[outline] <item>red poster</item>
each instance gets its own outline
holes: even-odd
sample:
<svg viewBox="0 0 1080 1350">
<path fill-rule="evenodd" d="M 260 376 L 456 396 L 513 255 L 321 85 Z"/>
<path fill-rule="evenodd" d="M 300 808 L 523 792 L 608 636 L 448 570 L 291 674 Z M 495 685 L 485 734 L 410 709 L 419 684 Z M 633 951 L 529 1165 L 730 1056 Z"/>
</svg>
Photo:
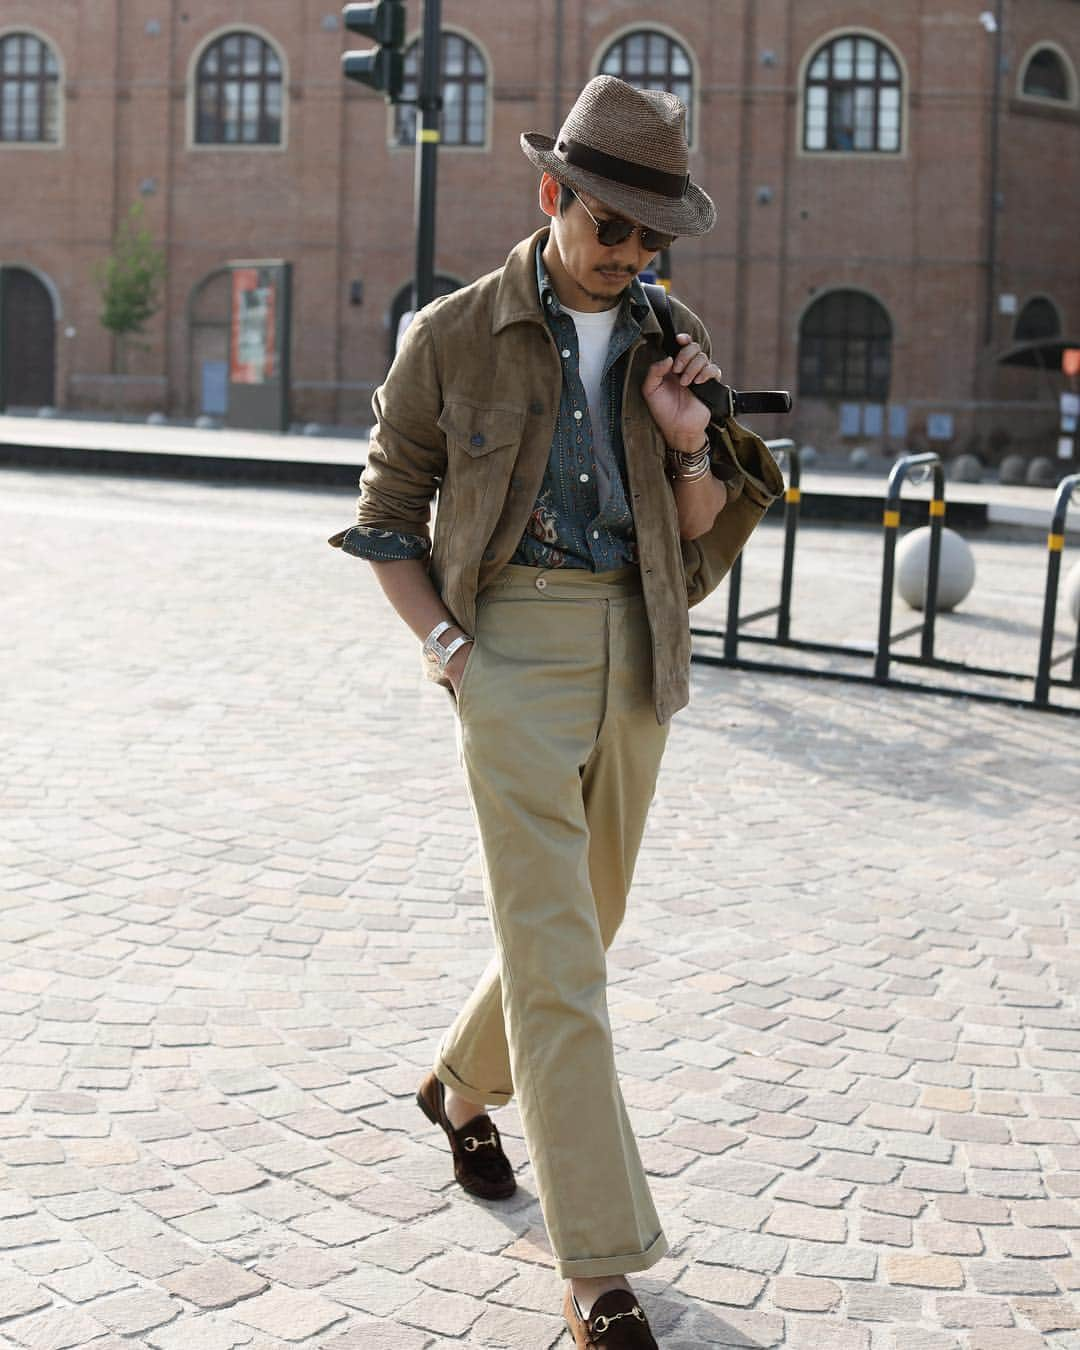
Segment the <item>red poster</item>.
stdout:
<svg viewBox="0 0 1080 1350">
<path fill-rule="evenodd" d="M 233 383 L 262 384 L 274 379 L 276 372 L 276 286 L 274 276 L 270 269 L 238 268 L 232 272 L 232 325 L 230 349 L 230 378 Z"/>
</svg>

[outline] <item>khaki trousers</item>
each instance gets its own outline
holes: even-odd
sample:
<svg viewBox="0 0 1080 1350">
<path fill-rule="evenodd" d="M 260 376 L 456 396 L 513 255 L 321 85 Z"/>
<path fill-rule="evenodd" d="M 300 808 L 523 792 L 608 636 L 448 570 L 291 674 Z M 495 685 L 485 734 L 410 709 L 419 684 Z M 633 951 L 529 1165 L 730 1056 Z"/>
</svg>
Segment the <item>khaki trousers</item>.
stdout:
<svg viewBox="0 0 1080 1350">
<path fill-rule="evenodd" d="M 487 902 L 497 953 L 441 1045 L 434 1069 L 443 1084 L 477 1104 L 502 1105 L 516 1094 L 549 1237 L 561 1277 L 611 1275 L 647 1269 L 667 1251 L 616 1075 L 606 996 L 606 949 L 619 928 L 667 734 L 657 722 L 653 703 L 651 640 L 636 567 L 598 574 L 575 570 L 553 572 L 510 565 L 480 597 L 475 643 L 465 670 L 458 701 L 460 750 L 481 841 Z"/>
</svg>

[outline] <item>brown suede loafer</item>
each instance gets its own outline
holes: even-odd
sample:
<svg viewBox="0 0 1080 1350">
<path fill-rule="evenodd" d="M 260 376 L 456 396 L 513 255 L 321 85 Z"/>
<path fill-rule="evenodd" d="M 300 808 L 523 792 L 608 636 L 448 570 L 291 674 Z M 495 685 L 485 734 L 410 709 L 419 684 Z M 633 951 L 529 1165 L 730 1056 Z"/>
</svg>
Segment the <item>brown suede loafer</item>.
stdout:
<svg viewBox="0 0 1080 1350">
<path fill-rule="evenodd" d="M 428 1119 L 442 1128 L 448 1137 L 453 1155 L 455 1177 L 466 1191 L 482 1199 L 506 1199 L 516 1191 L 516 1182 L 511 1164 L 503 1151 L 497 1127 L 486 1113 L 479 1114 L 459 1129 L 454 1129 L 445 1112 L 445 1087 L 433 1073 L 425 1078 L 417 1094 L 417 1103 Z"/>
<path fill-rule="evenodd" d="M 595 1301 L 587 1318 L 582 1318 L 568 1285 L 564 1299 L 564 1317 L 578 1350 L 659 1350 L 651 1331 L 645 1314 L 633 1293 L 625 1290 L 615 1290 L 603 1295 Z"/>
</svg>

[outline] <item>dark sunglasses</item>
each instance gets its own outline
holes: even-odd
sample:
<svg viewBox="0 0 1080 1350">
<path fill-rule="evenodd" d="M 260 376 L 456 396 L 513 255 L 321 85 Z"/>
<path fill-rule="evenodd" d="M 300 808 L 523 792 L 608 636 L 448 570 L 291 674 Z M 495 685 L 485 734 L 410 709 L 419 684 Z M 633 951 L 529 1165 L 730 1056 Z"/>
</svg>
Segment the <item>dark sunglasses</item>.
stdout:
<svg viewBox="0 0 1080 1350">
<path fill-rule="evenodd" d="M 677 236 L 660 232 L 647 227 L 637 225 L 622 218 L 607 218 L 598 220 L 577 193 L 571 189 L 579 202 L 594 223 L 598 240 L 604 247 L 614 247 L 626 241 L 635 232 L 640 233 L 642 247 L 649 253 L 656 253 L 671 247 Z"/>
</svg>

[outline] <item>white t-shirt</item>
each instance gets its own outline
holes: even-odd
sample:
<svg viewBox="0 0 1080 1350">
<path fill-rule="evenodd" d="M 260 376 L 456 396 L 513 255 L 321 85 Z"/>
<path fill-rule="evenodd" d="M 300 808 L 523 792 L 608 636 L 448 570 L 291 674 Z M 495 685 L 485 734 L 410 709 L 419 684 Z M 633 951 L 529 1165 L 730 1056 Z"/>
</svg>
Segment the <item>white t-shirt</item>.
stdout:
<svg viewBox="0 0 1080 1350">
<path fill-rule="evenodd" d="M 612 333 L 617 322 L 620 310 L 619 306 L 597 312 L 581 312 L 562 306 L 572 318 L 577 332 L 579 348 L 579 374 L 584 386 L 589 408 L 594 437 L 601 436 L 606 439 L 607 409 L 601 402 L 601 389 L 605 362 Z"/>
</svg>

